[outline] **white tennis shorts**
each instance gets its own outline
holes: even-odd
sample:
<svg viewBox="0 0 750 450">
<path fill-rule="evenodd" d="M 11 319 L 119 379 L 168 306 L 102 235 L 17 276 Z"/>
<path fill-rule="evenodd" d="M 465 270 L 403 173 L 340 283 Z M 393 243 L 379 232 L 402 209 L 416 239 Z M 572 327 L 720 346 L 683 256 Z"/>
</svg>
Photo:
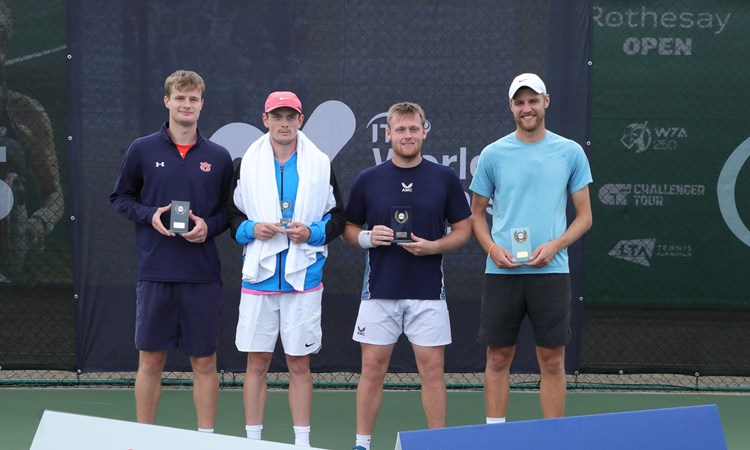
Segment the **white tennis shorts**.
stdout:
<svg viewBox="0 0 750 450">
<path fill-rule="evenodd" d="M 380 345 L 387 345 L 395 343 L 401 334 L 405 334 L 411 343 L 422 346 L 441 346 L 450 344 L 452 340 L 447 302 L 443 300 L 413 300 L 409 299 L 389 300 L 370 299 L 361 301 L 358 315 L 353 334 L 353 340 L 362 343 Z"/>
<path fill-rule="evenodd" d="M 300 293 L 286 293 L 269 295 L 241 294 L 238 323 L 235 342 L 238 350 L 244 352 L 273 352 L 280 334 L 285 354 L 293 356 L 302 356 L 316 353 L 322 348 L 321 303 L 323 288 L 312 292 Z"/>
</svg>

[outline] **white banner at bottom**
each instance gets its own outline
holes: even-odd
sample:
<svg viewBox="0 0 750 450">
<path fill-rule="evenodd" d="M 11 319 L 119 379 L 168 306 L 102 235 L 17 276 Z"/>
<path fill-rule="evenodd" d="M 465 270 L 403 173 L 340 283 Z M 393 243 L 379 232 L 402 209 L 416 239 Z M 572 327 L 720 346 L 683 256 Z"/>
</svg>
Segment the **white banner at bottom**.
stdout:
<svg viewBox="0 0 750 450">
<path fill-rule="evenodd" d="M 125 421 L 72 414 L 45 410 L 31 446 L 30 450 L 158 450 L 170 449 L 191 450 L 219 449 L 226 450 L 290 450 L 301 448 L 293 445 L 266 441 L 250 440 L 245 438 L 151 425 Z"/>
</svg>

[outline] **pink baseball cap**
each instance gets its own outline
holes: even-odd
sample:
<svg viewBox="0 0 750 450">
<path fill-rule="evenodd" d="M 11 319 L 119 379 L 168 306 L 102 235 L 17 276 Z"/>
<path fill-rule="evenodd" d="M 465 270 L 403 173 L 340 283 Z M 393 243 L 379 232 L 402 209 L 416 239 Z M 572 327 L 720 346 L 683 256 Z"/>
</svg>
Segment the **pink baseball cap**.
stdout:
<svg viewBox="0 0 750 450">
<path fill-rule="evenodd" d="M 302 105 L 297 95 L 289 91 L 278 91 L 270 94 L 265 103 L 265 111 L 266 113 L 282 107 L 286 107 L 291 108 L 297 111 L 301 114 L 302 112 Z"/>
</svg>

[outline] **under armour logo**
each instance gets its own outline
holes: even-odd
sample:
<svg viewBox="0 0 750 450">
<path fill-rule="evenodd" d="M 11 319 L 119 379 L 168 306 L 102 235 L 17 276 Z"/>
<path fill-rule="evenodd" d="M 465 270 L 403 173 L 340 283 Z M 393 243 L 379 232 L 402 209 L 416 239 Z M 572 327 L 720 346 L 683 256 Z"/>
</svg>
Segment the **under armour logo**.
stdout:
<svg viewBox="0 0 750 450">
<path fill-rule="evenodd" d="M 407 184 L 402 182 L 401 184 L 402 186 L 402 192 L 412 192 L 412 189 L 413 183 L 409 183 L 407 186 Z"/>
<path fill-rule="evenodd" d="M 366 327 L 361 327 L 357 326 L 357 334 L 361 336 L 363 336 L 365 335 L 365 331 Z"/>
<path fill-rule="evenodd" d="M 156 162 L 155 165 L 155 167 L 165 167 L 165 162 Z"/>
</svg>

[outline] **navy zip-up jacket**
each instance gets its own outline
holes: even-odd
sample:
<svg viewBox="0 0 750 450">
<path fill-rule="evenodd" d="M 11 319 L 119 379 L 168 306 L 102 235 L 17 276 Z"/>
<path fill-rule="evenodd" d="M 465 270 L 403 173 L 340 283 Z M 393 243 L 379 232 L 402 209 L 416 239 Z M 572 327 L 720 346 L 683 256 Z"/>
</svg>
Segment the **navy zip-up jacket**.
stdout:
<svg viewBox="0 0 750 450">
<path fill-rule="evenodd" d="M 135 222 L 138 265 L 138 279 L 144 281 L 212 283 L 221 282 L 221 266 L 214 238 L 224 232 L 228 225 L 227 203 L 231 194 L 233 171 L 231 156 L 225 148 L 202 137 L 199 130 L 196 143 L 187 153 L 184 160 L 167 132 L 166 122 L 158 132 L 136 139 L 129 148 L 125 156 L 116 180 L 114 190 L 109 198 L 114 209 L 122 216 Z M 188 201 L 193 214 L 202 218 L 208 227 L 207 239 L 201 244 L 191 243 L 179 236 L 170 237 L 162 235 L 152 227 L 151 220 L 157 208 L 170 204 L 173 200 Z M 161 215 L 162 222 L 168 230 L 170 211 Z M 194 222 L 190 221 L 189 229 L 193 228 Z"/>
</svg>

